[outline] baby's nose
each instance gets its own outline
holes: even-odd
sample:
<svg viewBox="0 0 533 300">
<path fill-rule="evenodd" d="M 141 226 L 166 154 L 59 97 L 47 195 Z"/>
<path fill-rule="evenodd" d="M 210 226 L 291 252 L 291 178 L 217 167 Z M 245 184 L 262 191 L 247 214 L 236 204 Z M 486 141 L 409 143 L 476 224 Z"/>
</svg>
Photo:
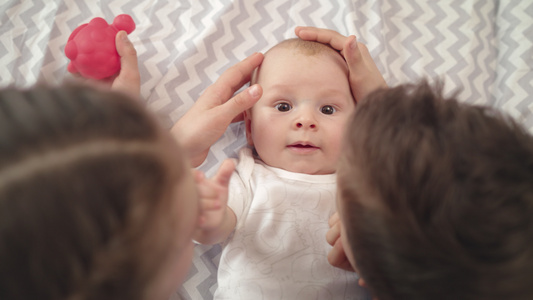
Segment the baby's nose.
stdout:
<svg viewBox="0 0 533 300">
<path fill-rule="evenodd" d="M 313 130 L 317 129 L 318 123 L 313 113 L 309 111 L 304 111 L 306 112 L 303 112 L 296 118 L 295 123 L 296 128 L 301 129 L 313 129 Z"/>
<path fill-rule="evenodd" d="M 299 128 L 308 128 L 312 129 L 316 128 L 316 126 L 315 122 L 308 121 L 310 122 L 304 121 L 300 121 L 296 123 L 296 127 Z"/>
</svg>

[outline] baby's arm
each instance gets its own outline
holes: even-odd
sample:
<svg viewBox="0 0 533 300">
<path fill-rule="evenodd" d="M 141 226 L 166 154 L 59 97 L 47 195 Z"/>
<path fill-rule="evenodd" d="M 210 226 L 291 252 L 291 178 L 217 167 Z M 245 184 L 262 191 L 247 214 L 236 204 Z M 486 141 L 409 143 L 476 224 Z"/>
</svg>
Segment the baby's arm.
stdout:
<svg viewBox="0 0 533 300">
<path fill-rule="evenodd" d="M 222 242 L 229 236 L 236 226 L 236 217 L 232 209 L 227 206 L 228 196 L 228 187 L 230 179 L 235 167 L 232 161 L 226 159 L 222 164 L 217 173 L 213 178 L 209 179 L 205 178 L 204 174 L 200 172 L 196 172 L 195 176 L 195 180 L 199 191 L 201 211 L 198 228 L 193 237 L 194 240 L 202 244 L 214 244 Z"/>
</svg>

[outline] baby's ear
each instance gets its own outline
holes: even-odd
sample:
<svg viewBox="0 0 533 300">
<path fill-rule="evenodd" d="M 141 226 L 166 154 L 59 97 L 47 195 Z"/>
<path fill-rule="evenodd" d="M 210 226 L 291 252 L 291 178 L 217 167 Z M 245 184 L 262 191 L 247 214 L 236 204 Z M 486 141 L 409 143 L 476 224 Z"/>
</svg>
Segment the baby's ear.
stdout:
<svg viewBox="0 0 533 300">
<path fill-rule="evenodd" d="M 251 115 L 251 109 L 244 111 L 243 114 L 246 132 L 246 136 L 248 145 L 253 146 L 254 146 L 252 138 L 251 125 L 252 120 Z"/>
</svg>

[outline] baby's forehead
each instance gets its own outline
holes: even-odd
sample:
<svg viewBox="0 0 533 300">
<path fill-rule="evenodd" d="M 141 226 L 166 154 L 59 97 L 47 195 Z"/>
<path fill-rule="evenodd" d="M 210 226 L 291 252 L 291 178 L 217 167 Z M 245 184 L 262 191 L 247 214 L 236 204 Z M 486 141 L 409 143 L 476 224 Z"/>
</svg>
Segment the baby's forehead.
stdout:
<svg viewBox="0 0 533 300">
<path fill-rule="evenodd" d="M 285 40 L 279 43 L 268 50 L 265 54 L 265 60 L 272 60 L 279 55 L 285 55 L 290 54 L 305 57 L 310 57 L 329 56 L 340 61 L 344 62 L 344 60 L 338 51 L 332 48 L 328 45 L 317 42 L 311 41 L 307 41 L 295 38 L 297 39 L 291 39 Z"/>
<path fill-rule="evenodd" d="M 301 54 L 311 56 L 328 53 L 333 54 L 337 53 L 337 51 L 329 46 L 329 45 L 313 41 L 308 41 L 297 38 L 289 39 L 283 41 L 272 47 L 269 51 L 277 49 L 293 50 L 298 52 Z"/>
<path fill-rule="evenodd" d="M 285 40 L 277 44 L 268 50 L 265 54 L 262 66 L 277 63 L 281 60 L 285 60 L 289 57 L 294 56 L 304 58 L 315 59 L 319 59 L 326 57 L 341 68 L 347 75 L 348 71 L 348 68 L 344 59 L 339 52 L 328 45 L 312 41 L 307 41 L 296 38 Z M 256 83 L 258 74 L 262 68 L 261 65 L 254 73 L 252 77 L 252 83 Z"/>
</svg>

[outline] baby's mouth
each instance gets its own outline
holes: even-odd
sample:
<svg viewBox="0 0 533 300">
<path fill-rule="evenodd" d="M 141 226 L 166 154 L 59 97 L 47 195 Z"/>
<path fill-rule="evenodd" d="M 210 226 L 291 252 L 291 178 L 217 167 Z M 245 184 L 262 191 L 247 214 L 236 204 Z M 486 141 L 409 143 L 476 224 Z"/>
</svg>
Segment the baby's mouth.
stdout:
<svg viewBox="0 0 533 300">
<path fill-rule="evenodd" d="M 287 146 L 290 148 L 295 149 L 303 149 L 301 150 L 310 149 L 318 149 L 320 148 L 310 143 L 300 142 L 296 142 L 298 143 L 295 143 Z"/>
</svg>

